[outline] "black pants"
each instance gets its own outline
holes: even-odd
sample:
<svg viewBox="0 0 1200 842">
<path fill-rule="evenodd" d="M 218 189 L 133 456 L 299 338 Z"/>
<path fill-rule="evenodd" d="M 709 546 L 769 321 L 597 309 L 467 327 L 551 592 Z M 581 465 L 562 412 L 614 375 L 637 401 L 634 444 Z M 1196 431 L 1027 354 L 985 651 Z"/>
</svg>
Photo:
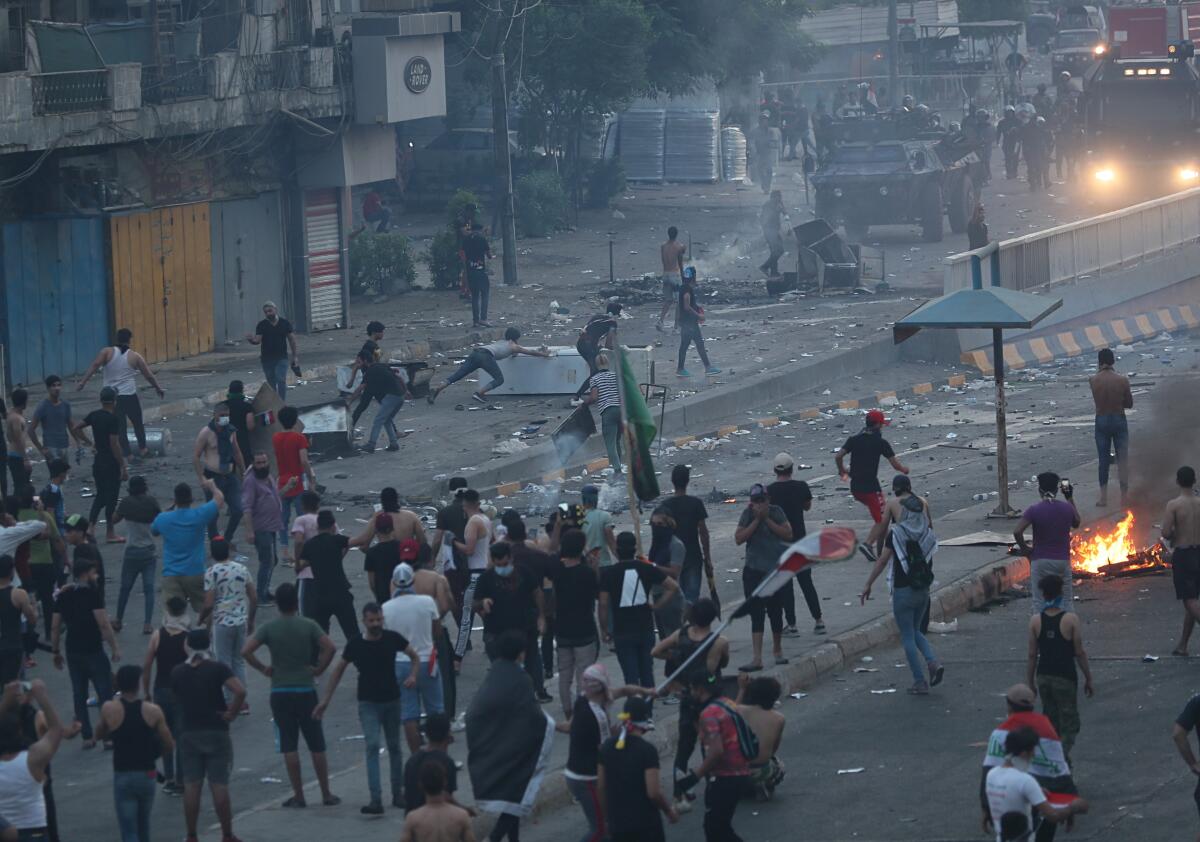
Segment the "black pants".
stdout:
<svg viewBox="0 0 1200 842">
<path fill-rule="evenodd" d="M 311 592 L 309 598 L 311 614 L 310 618 L 317 622 L 326 633 L 330 631 L 331 619 L 336 617 L 345 638 L 349 640 L 360 636 L 352 595 L 349 591 L 333 590 L 322 587 L 313 579 L 309 586 Z"/>
<path fill-rule="evenodd" d="M 95 486 L 95 492 L 88 519 L 94 528 L 101 510 L 105 511 L 106 525 L 110 530 L 113 525 L 113 516 L 119 499 L 121 482 L 119 467 L 115 464 L 108 464 L 97 462 L 93 467 L 93 475 Z"/>
<path fill-rule="evenodd" d="M 675 772 L 674 777 L 676 781 L 688 774 L 691 756 L 695 749 L 698 739 L 698 720 L 700 709 L 690 696 L 685 694 L 681 699 L 679 716 L 677 748 L 674 765 Z M 677 785 L 673 794 L 677 799 L 682 793 Z"/>
<path fill-rule="evenodd" d="M 130 395 L 117 395 L 116 412 L 119 428 L 118 435 L 123 452 L 127 457 L 130 453 L 127 432 L 127 421 L 132 424 L 139 449 L 145 450 L 146 446 L 146 437 L 142 409 L 137 393 Z"/>
<path fill-rule="evenodd" d="M 749 778 L 745 776 L 712 777 L 706 786 L 705 797 L 705 810 L 703 822 L 706 842 L 743 842 L 733 828 L 732 821 L 739 802 L 747 793 Z"/>
<path fill-rule="evenodd" d="M 357 425 L 359 420 L 371 403 L 373 399 L 370 394 L 364 393 L 360 398 L 358 405 L 352 413 L 351 426 L 353 427 Z"/>
<path fill-rule="evenodd" d="M 467 269 L 468 286 L 471 294 L 473 320 L 475 324 L 487 321 L 490 296 L 490 280 L 486 271 L 481 269 Z"/>
<path fill-rule="evenodd" d="M 780 633 L 783 628 L 783 591 L 781 590 L 764 599 L 756 598 L 750 601 L 749 610 L 752 626 L 752 633 L 761 634 L 765 629 L 764 616 L 769 617 L 772 633 Z M 744 594 L 748 600 L 753 592 L 767 575 L 765 572 L 744 568 L 743 573 Z"/>
<path fill-rule="evenodd" d="M 519 817 L 512 814 L 502 813 L 499 817 L 489 836 L 489 842 L 500 842 L 500 840 L 506 838 L 511 842 L 519 842 Z"/>
<path fill-rule="evenodd" d="M 456 714 L 456 685 L 457 677 L 454 666 L 454 650 L 448 629 L 443 626 L 441 637 L 436 643 L 439 670 L 442 678 L 443 690 L 443 701 L 444 713 L 453 720 Z"/>
<path fill-rule="evenodd" d="M 19 495 L 21 491 L 31 480 L 30 472 L 26 470 L 23 456 L 15 456 L 8 453 L 7 459 L 8 470 L 11 475 L 13 483 L 13 495 Z"/>
<path fill-rule="evenodd" d="M 589 338 L 585 336 L 577 340 L 576 350 L 589 366 L 589 377 L 584 379 L 574 397 L 581 398 L 590 387 L 590 377 L 597 372 L 596 363 L 596 358 L 600 352 L 598 345 Z"/>
<path fill-rule="evenodd" d="M 695 342 L 697 351 L 702 363 L 707 369 L 710 365 L 699 324 L 686 322 L 680 324 L 680 341 L 677 370 L 684 370 L 687 352 L 691 343 Z"/>
<path fill-rule="evenodd" d="M 46 641 L 51 641 L 52 614 L 54 606 L 54 591 L 57 583 L 56 576 L 55 564 L 30 564 L 32 579 L 32 589 L 39 604 L 39 610 L 43 617 Z"/>
<path fill-rule="evenodd" d="M 800 587 L 813 620 L 818 622 L 822 617 L 821 608 L 818 595 L 812 580 L 812 569 L 806 569 L 799 572 L 795 577 L 796 583 Z M 796 623 L 795 596 L 793 584 L 790 580 L 780 592 L 783 596 L 783 607 L 788 627 L 794 627 Z"/>
<path fill-rule="evenodd" d="M 768 230 L 764 230 L 764 237 L 769 248 L 769 254 L 768 258 L 759 268 L 771 276 L 778 276 L 778 262 L 785 252 L 783 241 L 777 228 L 775 231 Z"/>
</svg>

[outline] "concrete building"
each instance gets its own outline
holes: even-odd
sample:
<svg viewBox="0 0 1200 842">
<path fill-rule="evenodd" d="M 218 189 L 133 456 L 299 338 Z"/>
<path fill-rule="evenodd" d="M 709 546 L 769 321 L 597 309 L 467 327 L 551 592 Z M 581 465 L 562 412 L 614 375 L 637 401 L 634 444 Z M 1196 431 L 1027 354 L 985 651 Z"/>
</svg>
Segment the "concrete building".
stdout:
<svg viewBox="0 0 1200 842">
<path fill-rule="evenodd" d="M 300 330 L 346 326 L 348 294 L 346 257 L 352 186 L 396 177 L 396 125 L 446 113 L 443 37 L 460 29 L 458 13 L 433 10 L 430 0 L 215 0 L 0 0 L 0 211 L 0 329 L 6 384 L 34 382 L 50 372 L 66 375 L 81 371 L 118 326 L 134 330 L 136 347 L 152 362 L 202 353 L 253 330 L 263 300 L 273 299 Z"/>
</svg>

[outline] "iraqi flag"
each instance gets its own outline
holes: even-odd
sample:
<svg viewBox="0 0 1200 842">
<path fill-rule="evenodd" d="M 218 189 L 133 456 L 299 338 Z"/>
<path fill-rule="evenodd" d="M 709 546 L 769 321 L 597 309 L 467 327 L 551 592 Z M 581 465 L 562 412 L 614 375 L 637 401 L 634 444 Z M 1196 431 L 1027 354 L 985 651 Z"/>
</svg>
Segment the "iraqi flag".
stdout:
<svg viewBox="0 0 1200 842">
<path fill-rule="evenodd" d="M 847 527 L 828 527 L 806 536 L 790 545 L 781 555 L 775 570 L 770 573 L 748 599 L 734 612 L 733 619 L 748 614 L 754 599 L 765 599 L 778 591 L 799 572 L 820 561 L 841 561 L 853 555 L 857 547 L 857 539 L 854 530 Z"/>
<path fill-rule="evenodd" d="M 1010 732 L 1026 727 L 1033 729 L 1038 736 L 1039 742 L 1029 770 L 1043 790 L 1049 802 L 1055 807 L 1063 807 L 1077 798 L 1078 794 L 1060 738 L 1049 719 L 1045 715 L 1030 711 L 1021 711 L 1011 715 L 992 732 L 983 763 L 985 770 L 1002 765 L 1006 759 L 1005 740 Z"/>
</svg>

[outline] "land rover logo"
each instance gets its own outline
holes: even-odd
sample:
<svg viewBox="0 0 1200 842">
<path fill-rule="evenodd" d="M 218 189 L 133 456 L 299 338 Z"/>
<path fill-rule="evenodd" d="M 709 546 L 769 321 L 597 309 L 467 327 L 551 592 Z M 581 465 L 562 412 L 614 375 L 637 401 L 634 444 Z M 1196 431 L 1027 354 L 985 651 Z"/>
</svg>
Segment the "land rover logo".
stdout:
<svg viewBox="0 0 1200 842">
<path fill-rule="evenodd" d="M 432 69 L 427 59 L 418 56 L 409 60 L 405 67 L 404 76 L 405 85 L 413 94 L 420 94 L 426 91 L 431 83 Z"/>
</svg>

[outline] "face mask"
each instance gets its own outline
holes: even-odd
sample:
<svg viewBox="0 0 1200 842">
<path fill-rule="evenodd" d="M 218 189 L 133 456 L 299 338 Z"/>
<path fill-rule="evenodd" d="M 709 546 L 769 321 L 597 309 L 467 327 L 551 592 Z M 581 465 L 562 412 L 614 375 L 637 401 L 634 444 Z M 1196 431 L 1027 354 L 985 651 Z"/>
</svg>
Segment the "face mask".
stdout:
<svg viewBox="0 0 1200 842">
<path fill-rule="evenodd" d="M 265 468 L 259 468 L 255 467 L 254 470 L 255 476 L 260 479 L 268 479 L 270 471 L 269 467 Z"/>
<path fill-rule="evenodd" d="M 230 422 L 230 418 L 227 416 L 223 416 L 216 419 L 218 427 L 227 427 Z"/>
<path fill-rule="evenodd" d="M 1011 766 L 1023 772 L 1028 772 L 1031 766 L 1031 759 L 1022 757 L 1015 756 L 1010 759 Z"/>
<path fill-rule="evenodd" d="M 662 525 L 651 525 L 653 542 L 665 541 L 669 541 L 673 533 L 672 529 L 670 527 Z"/>
<path fill-rule="evenodd" d="M 507 578 L 511 575 L 514 569 L 511 564 L 506 566 L 495 566 L 494 569 L 499 576 Z"/>
</svg>

